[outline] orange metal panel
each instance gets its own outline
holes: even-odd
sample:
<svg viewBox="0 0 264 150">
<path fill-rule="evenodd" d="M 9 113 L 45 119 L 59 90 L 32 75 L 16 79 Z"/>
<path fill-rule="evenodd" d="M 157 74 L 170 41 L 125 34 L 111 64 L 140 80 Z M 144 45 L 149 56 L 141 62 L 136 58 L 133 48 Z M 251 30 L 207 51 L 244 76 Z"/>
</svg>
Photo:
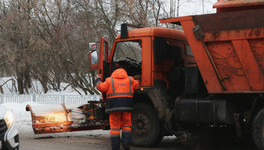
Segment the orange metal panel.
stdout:
<svg viewBox="0 0 264 150">
<path fill-rule="evenodd" d="M 255 9 L 264 8 L 264 0 L 218 0 L 220 1 L 216 3 L 212 6 L 215 8 L 217 8 L 217 13 L 225 12 L 236 11 L 247 10 L 251 9 Z"/>
<path fill-rule="evenodd" d="M 146 38 L 142 38 L 143 43 L 142 48 L 142 68 L 145 68 L 143 69 L 142 70 L 142 76 L 140 86 L 151 86 L 152 84 L 152 79 L 151 81 L 152 77 L 151 75 L 152 59 L 153 61 L 152 56 L 152 37 L 144 37 Z"/>
<path fill-rule="evenodd" d="M 171 18 L 162 19 L 160 19 L 158 20 L 162 23 L 174 23 L 174 24 L 179 22 L 188 21 L 193 19 L 192 16 L 187 16 L 183 17 Z"/>
<path fill-rule="evenodd" d="M 108 60 L 108 43 L 104 37 L 102 37 L 100 41 L 100 48 L 99 57 L 99 61 L 98 74 L 102 76 L 101 77 L 104 81 L 103 76 L 103 60 Z"/>
<path fill-rule="evenodd" d="M 252 52 L 253 53 L 255 58 L 256 58 L 256 62 L 257 61 L 259 66 L 260 66 L 261 71 L 264 72 L 264 38 L 260 39 L 249 40 L 249 42 Z"/>
<path fill-rule="evenodd" d="M 213 6 L 213 8 L 220 8 L 235 7 L 251 6 L 262 5 L 264 5 L 264 0 L 219 0 L 219 2 L 215 3 Z"/>
<path fill-rule="evenodd" d="M 174 39 L 176 39 L 184 41 L 186 40 L 185 36 L 183 31 L 176 30 L 162 27 L 152 27 L 148 28 L 144 28 L 136 29 L 128 31 L 128 34 L 129 38 L 139 38 L 143 37 L 158 36 L 170 38 L 170 37 L 174 37 Z M 116 38 L 116 39 L 120 39 L 120 33 Z"/>
<path fill-rule="evenodd" d="M 232 44 L 231 41 L 226 41 L 224 42 L 215 42 L 207 43 L 207 46 L 219 73 L 225 87 L 227 91 L 246 91 L 250 90 L 249 84 L 247 80 L 246 76 L 236 53 Z"/>
<path fill-rule="evenodd" d="M 264 28 L 255 28 L 253 29 L 237 30 L 229 31 L 213 32 L 214 33 L 210 32 L 205 33 L 205 34 L 204 38 L 203 38 L 205 42 L 220 41 L 238 40 L 247 39 L 255 39 L 264 38 Z"/>
<path fill-rule="evenodd" d="M 181 22 L 183 28 L 186 36 L 191 48 L 200 71 L 203 78 L 205 84 L 209 93 L 219 93 L 223 92 L 223 88 L 222 88 L 218 79 L 215 71 L 210 61 L 206 52 L 205 52 L 203 44 L 198 39 L 197 41 L 193 33 L 192 29 L 193 29 L 195 25 L 193 21 L 191 20 L 189 21 L 185 21 Z"/>
<path fill-rule="evenodd" d="M 249 81 L 251 89 L 252 90 L 256 91 L 257 90 L 264 90 L 264 78 L 263 73 L 260 68 L 258 64 L 258 63 L 253 55 L 249 44 L 247 40 L 236 40 L 231 42 L 233 43 L 233 44 L 242 66 Z"/>
</svg>

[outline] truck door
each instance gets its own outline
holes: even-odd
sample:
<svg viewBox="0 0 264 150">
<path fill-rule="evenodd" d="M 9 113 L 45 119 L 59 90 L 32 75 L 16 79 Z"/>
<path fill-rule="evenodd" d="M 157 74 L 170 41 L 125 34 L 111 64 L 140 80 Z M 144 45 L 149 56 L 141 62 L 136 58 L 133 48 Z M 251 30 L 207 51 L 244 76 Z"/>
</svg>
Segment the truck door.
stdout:
<svg viewBox="0 0 264 150">
<path fill-rule="evenodd" d="M 100 41 L 100 46 L 98 51 L 97 46 L 97 44 L 95 43 L 89 43 L 90 50 L 89 59 L 89 63 L 90 69 L 98 69 L 98 73 L 101 77 L 102 80 L 105 80 L 106 78 L 106 77 L 110 76 L 110 67 L 109 58 L 108 43 L 106 39 L 102 37 Z M 98 53 L 99 51 L 99 55 Z"/>
<path fill-rule="evenodd" d="M 109 57 L 107 56 L 109 55 L 108 48 L 108 43 L 106 39 L 102 37 L 100 41 L 99 59 L 98 75 L 99 73 L 103 81 L 104 80 L 106 79 L 106 77 L 110 76 L 110 72 L 109 69 L 110 64 L 108 60 Z"/>
</svg>

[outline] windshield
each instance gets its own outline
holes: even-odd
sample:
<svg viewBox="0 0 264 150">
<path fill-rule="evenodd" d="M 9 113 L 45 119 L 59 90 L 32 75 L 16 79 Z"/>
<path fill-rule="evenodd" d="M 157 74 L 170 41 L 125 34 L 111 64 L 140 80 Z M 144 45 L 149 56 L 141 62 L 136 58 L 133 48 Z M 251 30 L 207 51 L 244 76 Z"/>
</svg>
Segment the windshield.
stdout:
<svg viewBox="0 0 264 150">
<path fill-rule="evenodd" d="M 114 57 L 113 56 L 113 61 L 117 61 L 127 59 L 125 58 L 130 58 L 138 62 L 141 62 L 142 57 L 141 54 L 142 50 L 142 46 L 141 41 L 126 41 L 124 42 L 118 42 L 116 46 Z"/>
</svg>

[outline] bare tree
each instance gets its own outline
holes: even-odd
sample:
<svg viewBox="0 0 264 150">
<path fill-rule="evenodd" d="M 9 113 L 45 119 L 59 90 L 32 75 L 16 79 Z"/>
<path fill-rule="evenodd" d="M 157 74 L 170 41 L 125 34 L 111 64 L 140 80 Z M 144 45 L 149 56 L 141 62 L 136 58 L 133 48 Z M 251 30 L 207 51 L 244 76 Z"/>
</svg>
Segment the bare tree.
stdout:
<svg viewBox="0 0 264 150">
<path fill-rule="evenodd" d="M 111 44 L 119 32 L 119 27 L 121 23 L 125 22 L 146 27 L 151 26 L 160 26 L 158 18 L 168 17 L 165 7 L 165 0 L 89 0 L 84 1 L 76 0 L 58 0 L 48 1 L 42 0 L 38 1 L 32 0 L 12 0 L 0 2 L 0 68 L 1 70 L 0 75 L 8 75 L 16 77 L 19 94 L 27 93 L 32 84 L 30 80 L 35 79 L 41 83 L 44 93 L 51 89 L 59 91 L 63 90 L 60 83 L 65 82 L 77 91 L 82 90 L 86 94 L 99 94 L 92 84 L 96 71 L 89 68 L 89 51 L 88 46 L 90 42 L 97 42 L 103 36 L 107 38 Z"/>
<path fill-rule="evenodd" d="M 30 49 L 31 27 L 29 18 L 30 12 L 31 14 L 30 0 L 24 1 L 26 0 L 20 0 L 16 1 L 10 1 L 7 7 L 3 1 L 2 6 L 2 24 L 6 26 L 1 28 L 2 37 L 3 41 L 2 40 L 4 46 L 7 57 L 12 57 L 11 61 L 5 59 L 8 63 L 13 65 L 10 66 L 13 73 L 17 78 L 18 88 L 19 93 L 22 94 L 25 92 L 29 93 L 27 89 L 31 87 L 30 62 Z"/>
</svg>

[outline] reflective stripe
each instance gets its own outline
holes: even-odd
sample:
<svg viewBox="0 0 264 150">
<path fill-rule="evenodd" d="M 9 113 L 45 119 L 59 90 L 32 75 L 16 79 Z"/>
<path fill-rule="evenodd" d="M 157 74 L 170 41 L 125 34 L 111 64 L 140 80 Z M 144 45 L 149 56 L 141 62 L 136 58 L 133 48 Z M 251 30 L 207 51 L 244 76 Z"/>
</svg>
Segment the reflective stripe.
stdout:
<svg viewBox="0 0 264 150">
<path fill-rule="evenodd" d="M 110 137 L 120 137 L 120 134 L 111 134 Z"/>
<path fill-rule="evenodd" d="M 129 79 L 130 93 L 115 93 L 114 80 L 111 76 L 112 87 L 113 93 L 111 94 L 107 94 L 107 97 L 112 96 L 125 95 L 133 96 L 131 84 L 131 79 L 132 78 L 128 77 Z"/>
<path fill-rule="evenodd" d="M 119 131 L 121 129 L 116 128 L 114 128 L 110 130 L 114 131 Z"/>
<path fill-rule="evenodd" d="M 112 86 L 113 94 L 115 94 L 115 92 L 114 81 L 112 77 L 111 76 Z"/>
<path fill-rule="evenodd" d="M 110 134 L 113 135 L 119 135 L 120 134 L 120 130 L 113 130 L 115 131 L 111 130 L 110 129 Z"/>
<path fill-rule="evenodd" d="M 120 129 L 114 128 L 110 130 L 110 135 L 120 135 Z"/>
<path fill-rule="evenodd" d="M 124 110 L 124 111 L 128 110 L 132 110 L 132 108 L 130 107 L 118 107 L 114 108 L 108 108 L 106 109 L 107 113 L 109 111 L 116 111 L 116 110 L 120 111 Z"/>
<path fill-rule="evenodd" d="M 132 89 L 131 82 L 131 78 L 129 76 L 129 83 L 130 89 L 130 93 L 132 93 Z"/>
</svg>

